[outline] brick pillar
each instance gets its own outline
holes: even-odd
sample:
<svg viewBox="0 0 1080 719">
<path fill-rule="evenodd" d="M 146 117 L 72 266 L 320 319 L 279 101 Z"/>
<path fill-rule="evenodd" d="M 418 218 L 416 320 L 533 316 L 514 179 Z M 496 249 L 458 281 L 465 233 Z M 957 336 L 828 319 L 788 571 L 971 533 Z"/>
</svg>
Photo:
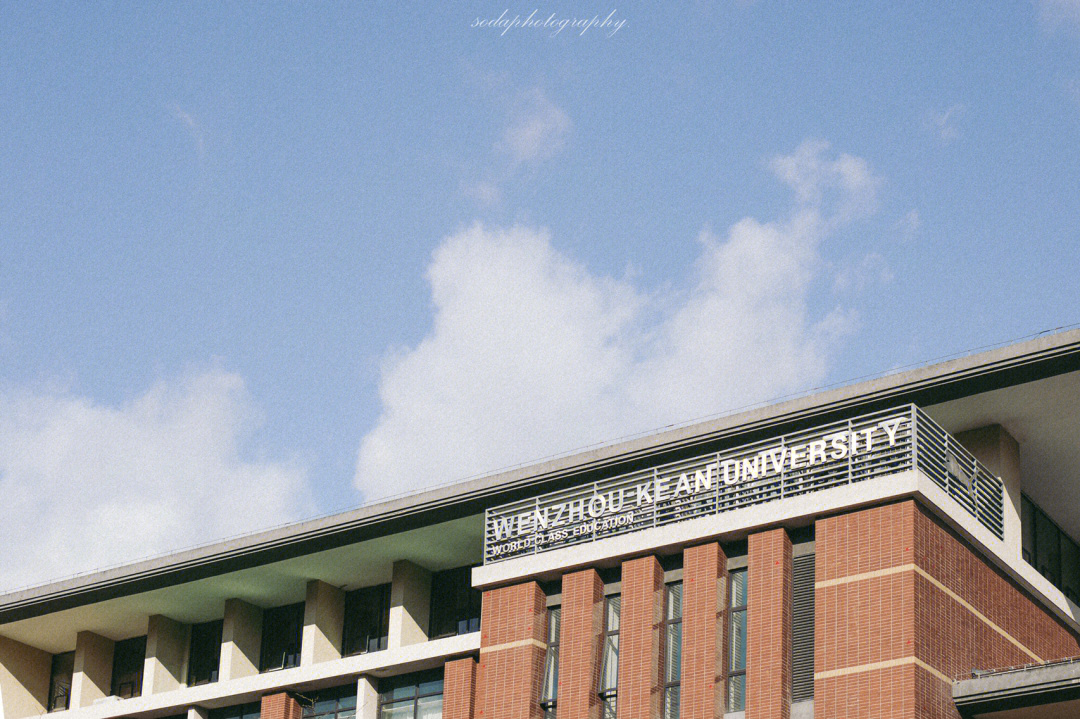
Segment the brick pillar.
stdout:
<svg viewBox="0 0 1080 719">
<path fill-rule="evenodd" d="M 603 626 L 603 583 L 595 570 L 587 569 L 563 576 L 560 645 L 559 683 L 557 713 L 559 719 L 599 719 L 600 703 L 597 692 L 599 680 L 601 655 L 600 639 Z"/>
<path fill-rule="evenodd" d="M 648 556 L 622 563 L 622 590 L 620 628 L 620 651 L 617 714 L 618 719 L 651 719 L 660 715 L 661 690 L 660 685 L 660 646 L 659 625 L 662 619 L 663 603 L 663 569 L 655 556 Z"/>
<path fill-rule="evenodd" d="M 263 696 L 261 700 L 261 719 L 301 719 L 302 713 L 301 705 L 294 696 L 286 692 L 282 692 Z"/>
<path fill-rule="evenodd" d="M 791 702 L 792 620 L 791 612 L 793 559 L 791 542 L 785 530 L 781 528 L 749 535 L 748 547 L 747 664 L 746 719 L 789 719 Z"/>
<path fill-rule="evenodd" d="M 474 713 L 476 677 L 476 662 L 471 656 L 461 659 L 446 662 L 444 672 L 444 688 L 443 719 L 473 719 Z"/>
<path fill-rule="evenodd" d="M 683 632 L 681 700 L 681 719 L 716 719 L 724 714 L 724 662 L 727 644 L 724 631 L 723 612 L 726 606 L 727 557 L 717 542 L 688 548 L 684 552 L 683 585 Z"/>
<path fill-rule="evenodd" d="M 478 719 L 540 719 L 542 715 L 539 701 L 546 648 L 546 597 L 535 581 L 484 592 L 482 605 L 480 665 L 478 679 L 476 715 Z"/>
</svg>

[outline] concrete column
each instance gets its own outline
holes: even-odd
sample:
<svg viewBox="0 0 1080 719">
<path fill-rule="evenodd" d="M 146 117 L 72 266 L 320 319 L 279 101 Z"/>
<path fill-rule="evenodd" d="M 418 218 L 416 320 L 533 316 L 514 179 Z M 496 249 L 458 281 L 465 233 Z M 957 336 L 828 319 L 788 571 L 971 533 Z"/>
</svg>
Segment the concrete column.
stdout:
<svg viewBox="0 0 1080 719">
<path fill-rule="evenodd" d="M 345 597 L 345 593 L 339 589 L 319 580 L 313 580 L 308 583 L 305 603 L 304 624 L 301 651 L 301 665 L 306 666 L 322 662 L 341 658 Z"/>
<path fill-rule="evenodd" d="M 747 610 L 746 719 L 789 719 L 791 703 L 792 649 L 792 596 L 793 564 L 792 545 L 786 531 L 781 528 L 752 534 L 748 537 Z"/>
<path fill-rule="evenodd" d="M 113 658 L 115 643 L 111 640 L 88 631 L 82 631 L 77 634 L 70 705 L 72 709 L 90 706 L 97 700 L 109 695 L 111 688 Z"/>
<path fill-rule="evenodd" d="M 1010 557 L 1019 560 L 1022 556 L 1021 505 L 1021 476 L 1019 450 L 1018 442 L 1000 425 L 991 425 L 980 428 L 958 433 L 955 438 L 994 474 L 1002 480 L 1005 492 L 1004 513 L 1004 540 Z"/>
<path fill-rule="evenodd" d="M 186 719 L 208 719 L 210 711 L 202 707 L 193 706 L 188 708 L 186 716 Z"/>
<path fill-rule="evenodd" d="M 376 681 L 373 677 L 365 676 L 358 677 L 356 719 L 378 719 L 378 694 Z"/>
<path fill-rule="evenodd" d="M 221 682 L 258 673 L 261 642 L 263 611 L 258 607 L 238 599 L 230 599 L 225 602 L 219 675 Z"/>
<path fill-rule="evenodd" d="M 145 696 L 177 689 L 185 684 L 190 635 L 190 626 L 161 615 L 154 615 L 149 618 L 142 694 Z"/>
<path fill-rule="evenodd" d="M 687 548 L 684 552 L 683 587 L 683 628 L 681 706 L 681 719 L 713 719 L 723 713 L 726 645 L 722 619 L 727 599 L 727 558 L 718 543 L 712 543 Z"/>
<path fill-rule="evenodd" d="M 661 716 L 662 690 L 660 684 L 660 641 L 659 626 L 662 620 L 664 583 L 663 570 L 656 556 L 647 556 L 623 562 L 621 576 L 620 658 L 618 672 L 618 690 L 617 713 L 618 719 L 648 719 Z"/>
<path fill-rule="evenodd" d="M 47 707 L 51 671 L 52 657 L 49 653 L 5 637 L 0 636 L 0 716 L 4 719 L 20 719 L 44 713 Z"/>
<path fill-rule="evenodd" d="M 394 563 L 392 568 L 391 603 L 389 618 L 388 645 L 390 649 L 427 641 L 430 615 L 431 585 L 431 572 L 409 561 L 402 560 Z"/>
</svg>

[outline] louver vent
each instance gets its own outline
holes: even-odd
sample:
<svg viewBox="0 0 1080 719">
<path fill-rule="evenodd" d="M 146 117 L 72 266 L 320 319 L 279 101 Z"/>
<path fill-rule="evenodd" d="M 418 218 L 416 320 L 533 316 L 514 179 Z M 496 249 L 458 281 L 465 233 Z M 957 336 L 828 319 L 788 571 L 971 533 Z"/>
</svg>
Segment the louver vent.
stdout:
<svg viewBox="0 0 1080 719">
<path fill-rule="evenodd" d="M 815 556 L 811 554 L 795 557 L 793 563 L 793 575 L 792 596 L 793 600 L 792 643 L 793 658 L 792 665 L 792 701 L 812 700 L 814 693 L 814 614 Z"/>
</svg>

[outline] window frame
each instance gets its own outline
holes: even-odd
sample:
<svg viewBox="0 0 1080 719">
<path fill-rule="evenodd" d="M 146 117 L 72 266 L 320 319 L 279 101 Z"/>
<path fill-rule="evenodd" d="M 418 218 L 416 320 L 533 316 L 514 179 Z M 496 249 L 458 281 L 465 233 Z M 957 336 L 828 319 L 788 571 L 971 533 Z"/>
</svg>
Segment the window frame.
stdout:
<svg viewBox="0 0 1080 719">
<path fill-rule="evenodd" d="M 467 565 L 432 573 L 431 578 L 431 597 L 429 617 L 430 639 L 438 639 L 477 632 L 480 628 L 480 620 L 482 592 L 472 587 L 471 572 L 475 565 Z M 450 621 L 454 624 L 453 629 L 449 628 Z"/>
<path fill-rule="evenodd" d="M 411 719 L 417 719 L 420 700 L 438 696 L 445 701 L 445 678 L 441 670 L 431 670 L 430 671 L 393 677 L 391 681 L 400 681 L 415 688 L 414 694 L 410 697 L 389 698 L 385 695 L 391 690 L 380 688 L 378 695 L 377 708 L 377 719 L 384 719 L 384 712 L 386 705 L 397 704 L 408 701 L 412 701 L 412 712 Z M 433 684 L 437 675 L 439 687 L 438 692 L 430 691 L 421 694 L 420 688 L 423 684 Z"/>
<path fill-rule="evenodd" d="M 298 667 L 300 663 L 300 656 L 302 651 L 303 635 L 304 602 L 300 602 L 271 608 L 264 610 L 260 646 L 259 673 L 264 673 Z M 280 663 L 270 664 L 270 653 L 281 654 Z M 291 637 L 286 634 L 295 619 L 297 630 Z M 282 646 L 278 647 L 271 645 L 276 640 L 282 641 Z M 291 644 L 290 640 L 295 640 L 295 644 Z"/>
<path fill-rule="evenodd" d="M 547 608 L 547 647 L 545 653 L 544 671 L 541 690 L 540 705 L 546 719 L 553 719 L 557 714 L 559 666 L 559 657 L 561 626 L 561 605 L 554 605 Z"/>
<path fill-rule="evenodd" d="M 147 637 L 144 635 L 115 642 L 110 683 L 110 696 L 116 696 L 122 699 L 141 697 L 144 678 L 143 674 L 146 655 L 146 643 Z M 122 690 L 129 685 L 133 688 L 131 694 L 125 696 Z M 130 667 L 121 665 L 125 662 L 130 662 Z"/>
<path fill-rule="evenodd" d="M 599 682 L 597 688 L 597 693 L 601 702 L 601 719 L 607 719 L 616 715 L 618 699 L 618 678 L 619 664 L 621 616 L 621 593 L 617 593 L 605 594 L 603 601 L 603 624 L 601 638 L 601 661 Z M 604 684 L 607 673 L 608 662 L 613 658 L 614 662 L 614 684 L 608 687 Z M 611 626 L 611 607 L 615 607 L 614 615 L 616 619 L 614 630 Z M 614 646 L 613 653 L 608 652 L 608 646 Z"/>
<path fill-rule="evenodd" d="M 342 656 L 345 657 L 385 650 L 388 646 L 391 585 L 389 583 L 359 588 L 346 593 L 345 598 L 345 610 L 342 631 Z M 360 619 L 370 619 L 376 611 L 378 615 L 375 627 L 363 627 Z M 366 616 L 358 616 L 363 610 L 359 612 L 350 604 L 363 606 L 368 602 L 372 602 L 374 609 L 368 604 Z M 373 640 L 376 648 L 371 648 Z M 361 648 L 361 639 L 365 640 Z"/>
<path fill-rule="evenodd" d="M 736 647 L 735 634 L 732 630 L 736 613 L 744 617 L 743 626 L 748 629 L 746 620 L 749 595 L 748 568 L 739 568 L 729 570 L 728 575 L 728 604 L 726 622 L 727 643 L 725 669 L 726 696 L 725 697 L 725 712 L 745 711 L 745 702 L 747 690 L 746 681 L 746 659 L 745 654 L 748 637 L 744 637 L 743 646 L 742 669 L 732 669 Z M 742 706 L 734 706 L 732 702 L 732 678 L 742 677 Z M 743 593 L 744 603 L 737 605 L 733 603 L 736 597 L 735 582 L 738 576 L 746 577 Z"/>
<path fill-rule="evenodd" d="M 220 670 L 221 643 L 223 628 L 223 620 L 214 620 L 192 625 L 189 644 L 188 674 L 186 683 L 188 687 L 215 683 L 220 679 Z M 197 649 L 212 651 L 214 660 L 205 664 L 213 667 L 204 675 L 197 675 L 197 671 L 203 669 L 201 661 L 196 661 L 196 657 L 202 655 Z M 200 639 L 208 640 L 206 646 L 201 646 Z M 216 636 L 216 648 L 213 640 Z"/>
<path fill-rule="evenodd" d="M 66 710 L 70 708 L 71 691 L 74 671 L 74 651 L 54 654 L 51 659 L 50 670 L 50 683 L 46 713 Z M 61 695 L 64 701 L 62 707 L 57 705 L 57 690 L 63 686 L 67 689 Z M 66 676 L 66 683 L 57 681 L 58 676 Z M 58 673 L 58 665 L 62 663 L 68 666 L 59 667 L 62 671 Z"/>
<path fill-rule="evenodd" d="M 661 625 L 661 686 L 662 690 L 661 701 L 661 716 L 665 719 L 679 719 L 681 712 L 681 689 L 683 642 L 684 585 L 681 579 L 664 584 L 664 602 Z M 671 633 L 677 630 L 678 634 L 679 655 L 678 668 L 678 677 L 674 679 L 668 675 L 669 659 L 667 655 Z M 679 594 L 678 617 L 671 616 L 672 591 L 677 587 Z M 676 696 L 675 713 L 669 713 L 670 696 Z"/>
<path fill-rule="evenodd" d="M 303 696 L 301 702 L 301 719 L 355 719 L 358 704 L 356 684 L 354 682 L 346 685 L 321 690 L 310 696 Z M 334 705 L 333 711 L 316 711 L 316 707 L 320 704 L 333 701 Z M 342 699 L 346 700 L 345 706 L 342 706 Z"/>
</svg>

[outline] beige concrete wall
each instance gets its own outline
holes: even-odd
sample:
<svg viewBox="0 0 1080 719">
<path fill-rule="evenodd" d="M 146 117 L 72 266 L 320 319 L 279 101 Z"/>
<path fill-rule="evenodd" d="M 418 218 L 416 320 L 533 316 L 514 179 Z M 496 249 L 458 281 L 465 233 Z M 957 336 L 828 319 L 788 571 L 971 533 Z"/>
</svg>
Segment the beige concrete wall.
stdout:
<svg viewBox="0 0 1080 719">
<path fill-rule="evenodd" d="M 409 561 L 402 560 L 393 563 L 388 639 L 388 647 L 394 648 L 427 641 L 428 637 L 431 594 L 431 572 Z"/>
<path fill-rule="evenodd" d="M 258 673 L 259 658 L 263 618 L 263 612 L 261 608 L 238 599 L 230 599 L 225 602 L 219 676 L 221 682 Z"/>
<path fill-rule="evenodd" d="M 88 631 L 82 631 L 77 634 L 71 697 L 71 708 L 79 708 L 89 706 L 99 699 L 109 695 L 111 690 L 112 669 L 115 644 L 112 640 Z"/>
<path fill-rule="evenodd" d="M 375 679 L 367 676 L 360 676 L 358 680 L 357 699 L 356 719 L 378 719 L 378 695 Z"/>
<path fill-rule="evenodd" d="M 1022 557 L 1021 502 L 1022 483 L 1019 448 L 1018 442 L 1000 425 L 990 425 L 956 434 L 956 439 L 994 474 L 1003 481 L 1005 492 L 1004 515 L 1004 539 L 1009 560 L 1019 561 Z"/>
<path fill-rule="evenodd" d="M 186 668 L 190 637 L 190 626 L 161 615 L 154 615 L 149 618 L 142 694 L 146 695 L 174 690 L 183 686 L 186 680 Z"/>
<path fill-rule="evenodd" d="M 5 637 L 0 636 L 0 719 L 20 719 L 44 713 L 47 707 L 52 658 L 49 653 Z"/>
<path fill-rule="evenodd" d="M 345 599 L 345 592 L 338 588 L 318 580 L 311 580 L 307 586 L 303 634 L 301 650 L 301 665 L 308 665 L 341 658 Z"/>
</svg>

